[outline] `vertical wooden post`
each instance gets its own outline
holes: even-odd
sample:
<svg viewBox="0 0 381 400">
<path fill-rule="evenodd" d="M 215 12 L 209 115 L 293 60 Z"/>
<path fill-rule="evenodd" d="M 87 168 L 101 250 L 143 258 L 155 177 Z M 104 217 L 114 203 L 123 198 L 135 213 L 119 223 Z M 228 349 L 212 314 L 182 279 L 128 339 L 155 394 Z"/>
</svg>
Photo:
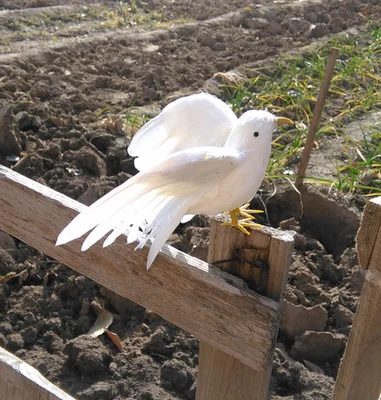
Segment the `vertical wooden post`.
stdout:
<svg viewBox="0 0 381 400">
<path fill-rule="evenodd" d="M 285 287 L 291 258 L 294 240 L 291 233 L 267 229 L 252 231 L 250 236 L 245 235 L 233 228 L 221 227 L 219 221 L 213 219 L 211 230 L 208 258 L 208 263 L 235 258 L 242 260 L 219 263 L 218 267 L 241 278 L 253 289 L 275 300 L 280 301 Z M 262 371 L 256 371 L 232 357 L 208 344 L 201 342 L 200 347 L 198 375 L 197 400 L 262 400 L 267 399 L 272 366 L 273 355 L 278 329 L 278 325 L 273 331 L 274 344 L 271 352 L 268 356 L 268 364 L 266 369 Z M 251 315 L 242 315 L 242 318 L 251 318 Z M 254 262 L 258 267 L 252 266 Z"/>
<path fill-rule="evenodd" d="M 368 270 L 348 342 L 340 367 L 338 376 L 335 384 L 333 400 L 356 400 L 360 399 L 373 400 L 378 400 L 381 392 L 381 272 L 381 196 L 366 204 L 360 228 L 357 237 L 357 247 L 360 263 L 363 268 Z"/>
<path fill-rule="evenodd" d="M 334 70 L 336 64 L 336 60 L 338 55 L 338 48 L 331 48 L 325 71 L 319 94 L 317 99 L 309 129 L 308 135 L 306 141 L 303 152 L 302 151 L 301 161 L 298 169 L 297 178 L 295 184 L 299 189 L 303 185 L 303 181 L 307 168 L 319 124 L 320 119 L 323 111 L 331 80 L 333 76 Z"/>
</svg>

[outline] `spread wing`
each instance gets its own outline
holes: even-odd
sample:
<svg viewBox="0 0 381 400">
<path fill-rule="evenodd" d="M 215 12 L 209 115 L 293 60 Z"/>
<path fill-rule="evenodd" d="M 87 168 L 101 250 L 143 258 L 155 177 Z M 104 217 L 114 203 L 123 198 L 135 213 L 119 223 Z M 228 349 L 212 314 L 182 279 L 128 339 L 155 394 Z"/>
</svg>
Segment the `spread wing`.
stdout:
<svg viewBox="0 0 381 400">
<path fill-rule="evenodd" d="M 176 152 L 195 147 L 208 146 L 223 146 L 236 122 L 237 118 L 233 112 L 225 103 L 214 96 L 205 93 L 201 93 L 181 98 L 166 106 L 160 114 L 145 125 L 137 132 L 128 148 L 128 152 L 132 156 L 138 157 L 135 161 L 136 168 L 141 171 L 145 171 L 168 155 Z"/>
<path fill-rule="evenodd" d="M 210 190 L 233 170 L 241 165 L 240 155 L 236 150 L 232 149 L 213 147 L 203 147 L 197 149 L 193 148 L 170 155 L 160 164 L 148 171 L 139 173 L 104 196 L 82 212 L 62 231 L 57 239 L 57 245 L 63 244 L 80 237 L 88 231 L 93 230 L 83 243 L 82 250 L 85 250 L 102 238 L 107 232 L 113 231 L 105 241 L 104 246 L 110 245 L 121 234 L 128 230 L 128 242 L 139 240 L 139 247 L 143 247 L 147 240 L 153 240 L 147 263 L 148 268 L 164 243 L 191 206 L 195 198 Z M 139 228 L 143 233 L 139 234 Z"/>
</svg>

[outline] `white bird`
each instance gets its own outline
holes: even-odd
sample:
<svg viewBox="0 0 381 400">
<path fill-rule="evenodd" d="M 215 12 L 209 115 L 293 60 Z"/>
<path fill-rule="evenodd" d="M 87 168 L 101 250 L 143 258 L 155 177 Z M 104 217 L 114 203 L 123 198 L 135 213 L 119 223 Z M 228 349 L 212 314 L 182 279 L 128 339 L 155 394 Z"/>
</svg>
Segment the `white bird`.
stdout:
<svg viewBox="0 0 381 400">
<path fill-rule="evenodd" d="M 152 242 L 147 260 L 147 269 L 149 269 L 163 245 L 181 220 L 189 220 L 194 214 L 204 214 L 212 216 L 229 210 L 231 222 L 224 224 L 234 226 L 249 235 L 245 227 L 260 227 L 250 221 L 254 218 L 250 214 L 256 211 L 246 210 L 247 204 L 254 196 L 263 180 L 270 157 L 272 134 L 277 125 L 294 123 L 286 118 L 278 118 L 266 111 L 247 111 L 238 119 L 227 105 L 213 96 L 205 94 L 199 94 L 181 98 L 166 106 L 160 114 L 141 128 L 132 141 L 128 149 L 130 154 L 138 157 L 135 163 L 140 172 L 104 196 L 78 215 L 58 236 L 56 245 L 61 245 L 78 238 L 92 230 L 82 245 L 82 251 L 86 250 L 111 231 L 102 247 L 110 246 L 122 233 L 127 233 L 127 243 L 138 241 L 137 248 L 142 248 L 148 240 Z M 237 214 L 244 215 L 244 219 L 238 220 Z"/>
</svg>

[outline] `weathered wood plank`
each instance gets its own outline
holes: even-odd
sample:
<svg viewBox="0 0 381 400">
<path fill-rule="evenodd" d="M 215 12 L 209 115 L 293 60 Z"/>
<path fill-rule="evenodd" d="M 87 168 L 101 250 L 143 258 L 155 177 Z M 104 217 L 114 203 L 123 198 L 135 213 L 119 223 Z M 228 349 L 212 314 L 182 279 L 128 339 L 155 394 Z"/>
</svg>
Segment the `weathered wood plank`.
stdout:
<svg viewBox="0 0 381 400">
<path fill-rule="evenodd" d="M 333 400 L 356 400 L 361 399 L 378 400 L 381 392 L 381 336 L 380 321 L 381 299 L 381 196 L 369 202 L 366 206 L 357 238 L 357 247 L 359 258 L 363 268 L 368 270 L 349 338 L 335 385 Z"/>
<path fill-rule="evenodd" d="M 235 248 L 240 248 L 240 254 L 252 262 L 258 256 L 258 265 L 262 265 L 262 276 L 259 269 L 246 262 L 230 262 L 219 266 L 244 279 L 248 284 L 255 285 L 258 289 L 261 285 L 264 293 L 275 300 L 279 301 L 285 288 L 293 247 L 293 235 L 288 232 L 284 232 L 268 229 L 253 231 L 247 236 L 232 228 L 221 227 L 218 221 L 213 220 L 212 226 L 208 257 L 208 261 L 211 263 L 217 260 L 226 260 L 232 258 Z M 273 345 L 268 354 L 268 360 L 265 368 L 261 371 L 255 371 L 232 356 L 207 343 L 201 342 L 200 347 L 198 377 L 197 400 L 262 400 L 267 399 L 272 366 L 273 353 L 275 345 L 275 339 Z M 278 330 L 278 325 L 274 325 L 274 340 Z M 247 314 L 241 313 L 242 318 L 247 318 Z"/>
<path fill-rule="evenodd" d="M 278 320 L 279 308 L 277 302 L 258 295 L 254 292 L 236 284 L 230 276 L 169 246 L 165 247 L 149 271 L 145 269 L 147 250 L 133 252 L 134 245 L 127 246 L 119 242 L 107 249 L 102 249 L 101 245 L 96 245 L 84 253 L 80 251 L 80 240 L 56 248 L 55 243 L 58 234 L 75 215 L 86 207 L 77 202 L 4 167 L 0 166 L 0 229 L 7 232 L 122 296 L 127 298 L 152 310 L 171 322 L 193 334 L 202 340 L 231 355 L 255 369 L 262 370 L 268 363 L 268 355 L 271 349 Z"/>
<path fill-rule="evenodd" d="M 76 400 L 54 385 L 40 374 L 37 370 L 5 350 L 0 347 L 0 399 L 9 400 Z"/>
<path fill-rule="evenodd" d="M 363 269 L 368 269 L 370 264 L 371 259 L 373 254 L 373 250 L 379 237 L 378 237 L 381 224 L 381 197 L 377 197 L 369 202 L 366 206 L 362 219 L 359 231 L 356 240 L 357 244 L 357 248 L 360 264 Z"/>
</svg>

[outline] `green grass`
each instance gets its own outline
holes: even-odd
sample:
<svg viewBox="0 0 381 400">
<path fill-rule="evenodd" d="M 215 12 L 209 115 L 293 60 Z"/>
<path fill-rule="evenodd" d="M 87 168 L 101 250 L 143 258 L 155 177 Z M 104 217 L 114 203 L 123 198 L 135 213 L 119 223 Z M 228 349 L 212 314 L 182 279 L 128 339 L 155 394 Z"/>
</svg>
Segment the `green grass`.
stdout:
<svg viewBox="0 0 381 400">
<path fill-rule="evenodd" d="M 275 64 L 246 72 L 252 77 L 239 86 L 225 85 L 226 99 L 237 114 L 253 108 L 262 109 L 267 108 L 270 112 L 291 118 L 297 123 L 296 128 L 283 132 L 275 138 L 272 157 L 268 169 L 268 177 L 285 177 L 284 170 L 291 164 L 297 162 L 307 134 L 307 130 L 322 80 L 330 48 L 337 47 L 340 51 L 317 138 L 318 142 L 325 135 L 343 135 L 345 124 L 360 117 L 366 112 L 381 109 L 381 28 L 369 26 L 368 32 L 359 36 L 334 38 L 317 50 L 298 56 L 278 60 Z M 381 132 L 375 132 L 373 136 L 379 140 L 353 142 L 349 145 L 357 147 L 357 158 L 349 161 L 344 167 L 337 167 L 337 179 L 333 180 L 322 179 L 318 177 L 310 177 L 311 182 L 323 183 L 344 191 L 358 191 L 365 194 L 372 195 L 381 191 L 381 146 L 380 142 Z M 361 184 L 366 180 L 363 175 L 373 173 L 374 178 L 369 184 Z"/>
<path fill-rule="evenodd" d="M 356 148 L 358 156 L 356 159 L 352 159 L 343 167 L 337 169 L 338 177 L 335 186 L 341 190 L 348 190 L 352 191 L 356 189 L 366 193 L 369 196 L 376 196 L 381 195 L 381 129 L 380 132 L 374 132 L 370 141 L 368 141 L 364 135 L 364 140 L 360 143 L 356 143 Z"/>
</svg>

